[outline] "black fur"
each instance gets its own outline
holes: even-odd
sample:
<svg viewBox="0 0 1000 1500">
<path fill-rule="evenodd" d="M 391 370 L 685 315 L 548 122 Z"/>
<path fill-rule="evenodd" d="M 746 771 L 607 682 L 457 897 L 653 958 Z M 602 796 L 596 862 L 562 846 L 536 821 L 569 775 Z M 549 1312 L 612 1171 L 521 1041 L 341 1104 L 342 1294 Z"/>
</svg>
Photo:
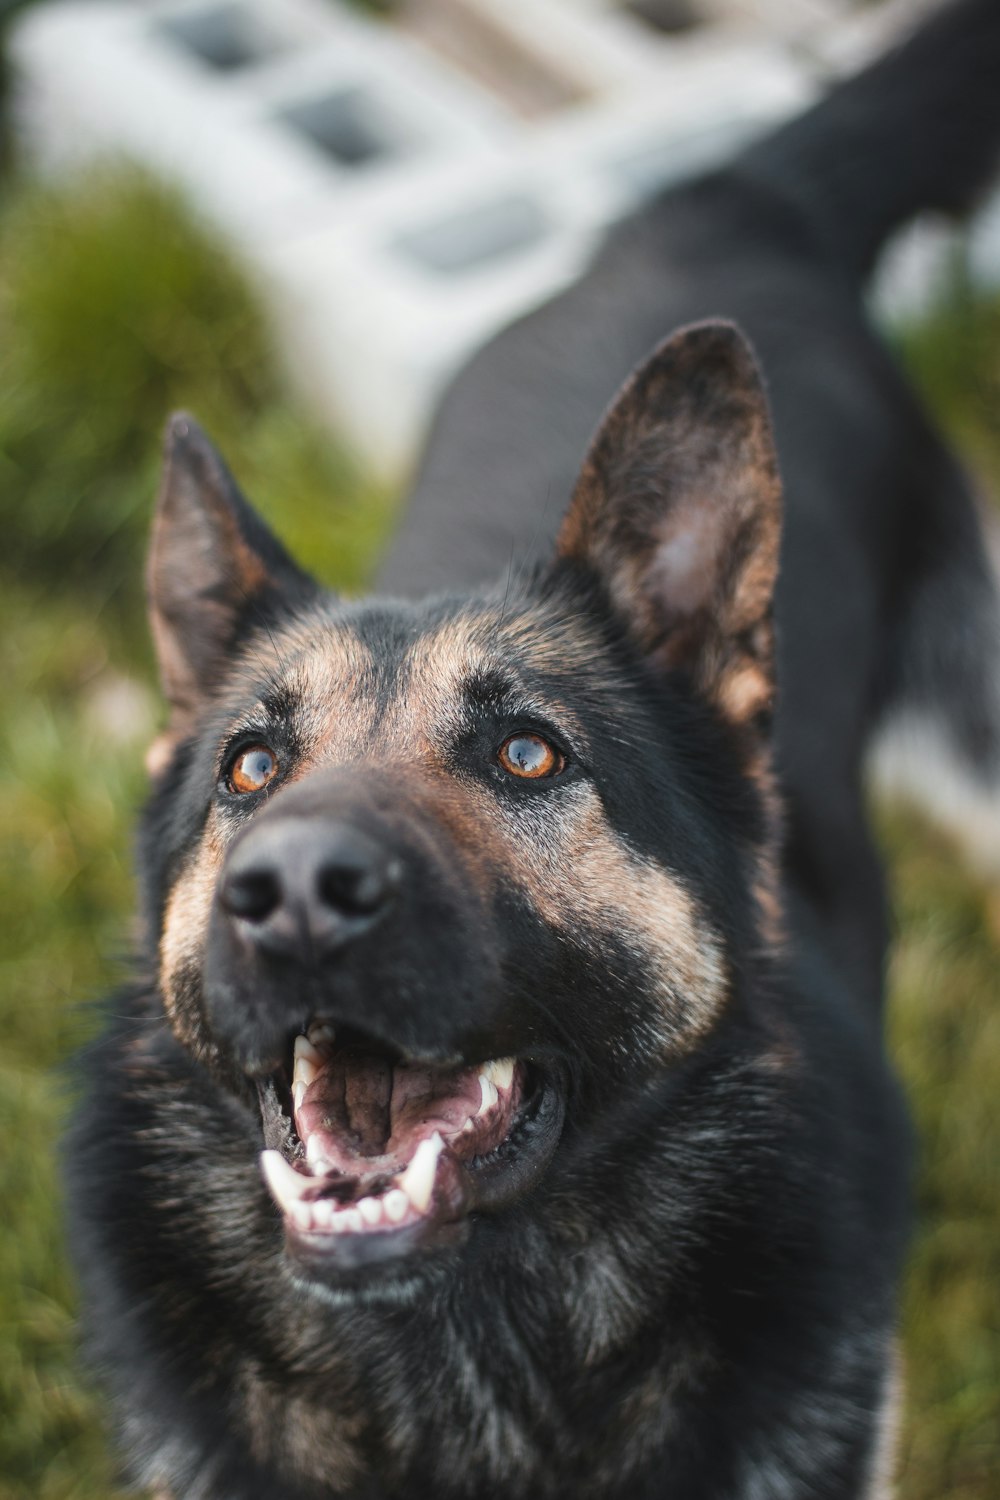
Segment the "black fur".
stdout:
<svg viewBox="0 0 1000 1500">
<path fill-rule="evenodd" d="M 890 1390 L 896 1283 L 907 1224 L 908 1135 L 879 1034 L 886 928 L 882 876 L 863 813 L 861 758 L 881 712 L 910 689 L 935 691 L 927 600 L 961 609 L 972 578 L 984 611 L 996 609 L 970 504 L 955 467 L 866 323 L 858 283 L 888 229 L 923 203 L 963 206 L 987 174 L 1000 134 L 1000 14 L 993 0 L 961 0 L 909 44 L 725 171 L 677 190 L 614 234 L 585 280 L 484 349 L 445 398 L 386 582 L 406 592 L 461 589 L 423 604 L 341 604 L 310 584 L 268 537 L 190 423 L 175 425 L 149 578 L 172 718 L 140 837 L 144 975 L 85 1059 L 89 1090 L 69 1141 L 70 1229 L 85 1292 L 88 1353 L 107 1383 L 130 1476 L 186 1500 L 477 1495 L 857 1500 L 876 1494 L 880 1421 Z M 544 1084 L 536 1116 L 463 1208 L 427 1236 L 303 1260 L 260 1182 L 257 1156 L 281 1114 L 274 1082 L 291 1035 L 319 1013 L 379 1055 L 474 1062 L 516 1054 Z M 307 857 L 307 825 L 375 873 L 396 858 L 392 898 L 336 908 L 336 943 L 321 952 L 323 911 L 305 910 L 306 949 L 271 951 L 234 916 L 226 882 L 269 841 Z M 656 337 L 678 323 L 721 313 L 747 328 L 767 376 L 786 497 L 773 723 L 771 601 L 777 542 L 777 493 L 766 408 L 749 353 L 725 324 L 689 329 L 657 350 L 612 408 L 585 463 L 554 554 L 554 536 L 598 412 Z M 543 735 L 559 756 L 553 775 L 533 783 L 504 773 L 498 750 L 512 733 Z M 277 752 L 274 783 L 237 796 L 233 759 L 257 742 Z M 986 636 L 969 635 L 965 681 L 988 669 Z M 191 866 L 221 849 L 201 906 Z M 922 150 L 945 117 L 949 155 Z M 527 563 L 490 588 L 513 546 Z M 866 170 L 842 171 L 849 144 Z"/>
</svg>

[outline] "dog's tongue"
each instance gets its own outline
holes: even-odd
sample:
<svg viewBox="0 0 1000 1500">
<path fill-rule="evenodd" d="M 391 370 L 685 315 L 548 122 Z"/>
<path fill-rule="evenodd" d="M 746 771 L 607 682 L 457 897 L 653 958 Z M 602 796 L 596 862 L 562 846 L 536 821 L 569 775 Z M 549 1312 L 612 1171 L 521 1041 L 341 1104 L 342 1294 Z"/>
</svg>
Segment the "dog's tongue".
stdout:
<svg viewBox="0 0 1000 1500">
<path fill-rule="evenodd" d="M 444 1136 L 459 1130 L 480 1108 L 482 1098 L 478 1072 L 473 1067 L 451 1071 L 395 1063 L 375 1052 L 351 1046 L 329 1053 L 324 1049 L 315 1056 L 313 1080 L 298 1095 L 295 1111 L 295 1125 L 314 1170 L 339 1172 L 348 1176 L 394 1171 L 411 1159 L 420 1140 L 437 1130 Z"/>
</svg>

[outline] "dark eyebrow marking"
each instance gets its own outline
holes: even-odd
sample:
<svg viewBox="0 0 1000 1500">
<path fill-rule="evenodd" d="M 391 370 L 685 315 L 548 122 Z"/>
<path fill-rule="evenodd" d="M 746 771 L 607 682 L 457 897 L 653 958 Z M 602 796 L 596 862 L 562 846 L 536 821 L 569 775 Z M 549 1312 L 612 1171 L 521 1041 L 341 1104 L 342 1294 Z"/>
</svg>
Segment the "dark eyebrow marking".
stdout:
<svg viewBox="0 0 1000 1500">
<path fill-rule="evenodd" d="M 525 696 L 523 684 L 516 681 L 509 673 L 497 668 L 482 667 L 475 672 L 462 684 L 462 691 L 467 700 L 476 708 L 506 711 L 517 707 L 520 700 Z"/>
<path fill-rule="evenodd" d="M 260 695 L 260 704 L 268 718 L 274 720 L 284 720 L 299 707 L 301 700 L 301 691 L 284 682 L 275 685 Z"/>
</svg>

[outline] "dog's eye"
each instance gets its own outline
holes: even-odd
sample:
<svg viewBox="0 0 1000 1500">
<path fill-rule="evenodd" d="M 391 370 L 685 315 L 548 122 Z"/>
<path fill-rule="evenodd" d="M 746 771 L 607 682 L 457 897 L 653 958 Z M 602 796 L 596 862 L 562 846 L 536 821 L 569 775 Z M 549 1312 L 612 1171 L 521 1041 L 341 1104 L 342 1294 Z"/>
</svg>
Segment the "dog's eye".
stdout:
<svg viewBox="0 0 1000 1500">
<path fill-rule="evenodd" d="M 522 778 L 536 779 L 556 775 L 564 768 L 565 762 L 564 756 L 542 736 L 534 733 L 520 733 L 507 739 L 497 754 L 501 765 L 509 773 Z"/>
<path fill-rule="evenodd" d="M 275 776 L 278 770 L 278 759 L 270 748 L 262 744 L 257 744 L 241 751 L 230 768 L 227 779 L 230 790 L 237 793 L 251 793 L 259 790 Z"/>
</svg>

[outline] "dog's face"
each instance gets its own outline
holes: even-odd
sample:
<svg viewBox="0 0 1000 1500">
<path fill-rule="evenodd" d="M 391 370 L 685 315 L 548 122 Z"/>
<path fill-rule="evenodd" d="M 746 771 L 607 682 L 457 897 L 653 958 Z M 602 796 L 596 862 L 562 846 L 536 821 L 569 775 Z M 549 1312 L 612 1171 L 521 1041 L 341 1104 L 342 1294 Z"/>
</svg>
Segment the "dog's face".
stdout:
<svg viewBox="0 0 1000 1500">
<path fill-rule="evenodd" d="M 629 1138 L 656 1083 L 718 1025 L 732 1001 L 734 973 L 775 922 L 766 736 L 772 688 L 771 606 L 779 536 L 778 486 L 765 403 L 752 359 L 736 331 L 716 323 L 677 334 L 638 372 L 608 413 L 589 452 L 550 568 L 479 597 L 408 603 L 343 603 L 319 588 L 289 560 L 239 495 L 214 452 L 188 419 L 174 420 L 150 564 L 151 615 L 172 721 L 152 756 L 157 785 L 145 828 L 158 870 L 146 902 L 164 1004 L 176 1037 L 255 1120 L 275 1239 L 297 1282 L 344 1296 L 398 1286 L 485 1236 L 492 1247 L 566 1186 L 589 1152 Z M 587 1195 L 570 1196 L 579 1234 L 588 1231 Z"/>
</svg>

